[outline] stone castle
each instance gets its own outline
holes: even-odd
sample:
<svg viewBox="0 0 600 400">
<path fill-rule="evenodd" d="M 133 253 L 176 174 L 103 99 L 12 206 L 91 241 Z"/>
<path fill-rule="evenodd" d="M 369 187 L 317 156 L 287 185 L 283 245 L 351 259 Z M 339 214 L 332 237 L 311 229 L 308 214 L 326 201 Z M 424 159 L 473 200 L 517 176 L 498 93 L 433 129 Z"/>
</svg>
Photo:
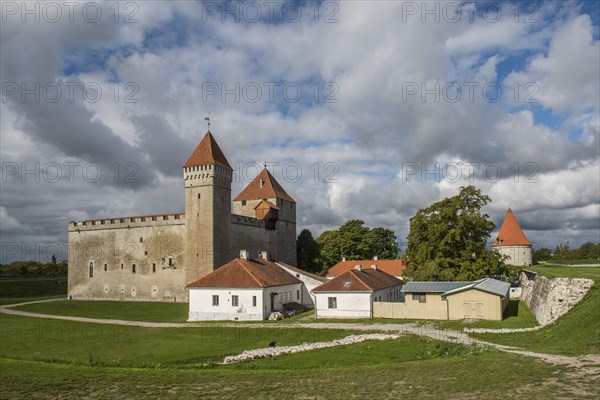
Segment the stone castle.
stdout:
<svg viewBox="0 0 600 400">
<path fill-rule="evenodd" d="M 185 212 L 181 213 L 98 219 L 70 223 L 68 230 L 69 253 L 68 296 L 73 299 L 188 302 L 187 285 L 239 256 L 241 250 L 247 250 L 253 257 L 265 251 L 273 258 L 296 266 L 296 202 L 265 168 L 233 201 L 233 214 L 231 204 L 231 188 L 233 169 L 209 130 L 183 166 L 185 198 Z"/>
</svg>

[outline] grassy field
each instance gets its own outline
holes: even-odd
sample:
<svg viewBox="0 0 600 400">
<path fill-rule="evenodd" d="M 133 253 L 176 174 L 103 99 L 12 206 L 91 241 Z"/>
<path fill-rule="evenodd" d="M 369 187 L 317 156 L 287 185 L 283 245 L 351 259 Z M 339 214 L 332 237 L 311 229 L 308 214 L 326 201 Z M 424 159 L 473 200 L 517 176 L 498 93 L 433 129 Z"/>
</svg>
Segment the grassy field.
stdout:
<svg viewBox="0 0 600 400">
<path fill-rule="evenodd" d="M 144 398 L 186 399 L 193 398 L 359 399 L 378 398 L 406 398 L 411 397 L 443 399 L 505 399 L 509 395 L 522 398 L 595 398 L 599 388 L 597 380 L 574 379 L 568 370 L 516 355 L 491 351 L 475 352 L 463 346 L 452 345 L 444 346 L 414 338 L 404 338 L 398 341 L 370 342 L 227 366 L 215 366 L 211 368 L 131 368 L 52 363 L 0 358 L 0 399 L 59 398 L 121 399 Z"/>
<path fill-rule="evenodd" d="M 0 298 L 0 306 L 3 305 L 17 304 L 22 303 L 35 301 L 55 299 L 63 299 L 66 297 L 63 295 L 57 295 L 53 296 L 49 296 L 27 297 L 12 297 Z"/>
<path fill-rule="evenodd" d="M 155 322 L 185 322 L 188 317 L 188 303 L 129 302 L 103 301 L 74 301 L 64 300 L 54 302 L 31 304 L 25 306 L 17 307 L 16 309 L 33 312 L 56 315 L 79 316 L 102 319 L 116 319 L 136 321 Z"/>
<path fill-rule="evenodd" d="M 526 267 L 526 269 L 547 277 L 552 278 L 562 277 L 567 278 L 583 278 L 592 279 L 596 281 L 600 281 L 600 267 L 573 267 L 554 265 L 536 265 L 534 266 Z"/>
<path fill-rule="evenodd" d="M 0 279 L 0 298 L 25 297 L 31 297 L 61 295 L 67 296 L 67 281 L 66 277 L 57 278 L 53 277 L 43 277 L 45 278 L 32 279 L 30 278 Z"/>
<path fill-rule="evenodd" d="M 564 260 L 560 260 L 553 259 L 542 262 L 545 264 L 573 265 L 576 264 L 600 264 L 600 260 L 598 259 L 586 259 Z"/>
</svg>

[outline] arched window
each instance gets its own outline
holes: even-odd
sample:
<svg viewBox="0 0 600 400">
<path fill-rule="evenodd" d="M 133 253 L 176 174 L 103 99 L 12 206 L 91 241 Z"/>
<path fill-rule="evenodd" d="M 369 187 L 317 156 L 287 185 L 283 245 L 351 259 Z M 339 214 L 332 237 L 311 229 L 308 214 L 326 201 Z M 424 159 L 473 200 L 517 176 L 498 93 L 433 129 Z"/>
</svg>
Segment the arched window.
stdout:
<svg viewBox="0 0 600 400">
<path fill-rule="evenodd" d="M 89 266 L 89 278 L 93 278 L 93 271 L 94 273 L 93 267 L 94 269 L 93 264 L 94 263 L 90 261 Z"/>
</svg>

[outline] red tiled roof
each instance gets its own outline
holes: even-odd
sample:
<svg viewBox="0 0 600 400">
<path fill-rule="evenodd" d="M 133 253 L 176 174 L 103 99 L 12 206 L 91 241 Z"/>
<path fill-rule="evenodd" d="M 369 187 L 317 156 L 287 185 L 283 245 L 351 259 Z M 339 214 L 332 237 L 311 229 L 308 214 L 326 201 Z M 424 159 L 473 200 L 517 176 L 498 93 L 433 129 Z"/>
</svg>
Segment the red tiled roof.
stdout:
<svg viewBox="0 0 600 400">
<path fill-rule="evenodd" d="M 354 269 L 356 265 L 361 265 L 362 269 L 371 268 L 371 265 L 375 264 L 378 269 L 394 276 L 402 276 L 403 272 L 406 268 L 406 267 L 401 260 L 346 260 L 338 263 L 327 270 L 326 277 L 335 277 L 340 275 L 347 271 Z"/>
<path fill-rule="evenodd" d="M 294 199 L 288 194 L 269 172 L 265 167 L 260 173 L 233 201 L 251 200 L 255 200 L 271 198 L 277 198 L 295 203 Z M 261 179 L 262 181 L 262 188 L 261 185 Z"/>
<path fill-rule="evenodd" d="M 402 284 L 402 281 L 380 270 L 370 269 L 362 269 L 361 271 L 352 269 L 329 281 L 313 289 L 313 292 L 371 292 L 393 286 Z"/>
<path fill-rule="evenodd" d="M 494 241 L 492 245 L 493 247 L 502 246 L 511 246 L 515 245 L 530 246 L 532 244 L 526 237 L 520 225 L 510 207 L 507 212 L 497 237 L 496 241 Z"/>
<path fill-rule="evenodd" d="M 204 165 L 218 165 L 227 169 L 233 170 L 225 156 L 210 131 L 208 131 L 186 162 L 183 168 Z"/>
<path fill-rule="evenodd" d="M 237 258 L 199 279 L 186 286 L 189 287 L 203 287 L 226 288 L 257 288 L 277 286 L 301 283 L 301 281 L 280 267 L 274 262 L 262 259 L 249 259 Z"/>
</svg>

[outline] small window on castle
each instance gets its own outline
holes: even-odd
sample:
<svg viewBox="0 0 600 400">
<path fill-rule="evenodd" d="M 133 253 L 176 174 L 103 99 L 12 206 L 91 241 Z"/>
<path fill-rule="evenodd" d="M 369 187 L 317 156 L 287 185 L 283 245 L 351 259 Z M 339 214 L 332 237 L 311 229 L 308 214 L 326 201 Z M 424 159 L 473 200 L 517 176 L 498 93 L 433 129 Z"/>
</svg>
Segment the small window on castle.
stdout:
<svg viewBox="0 0 600 400">
<path fill-rule="evenodd" d="M 143 253 L 147 256 L 148 255 L 148 251 L 146 251 Z"/>
<path fill-rule="evenodd" d="M 173 266 L 173 259 L 174 258 L 170 257 L 168 259 L 168 264 L 169 266 Z"/>
<path fill-rule="evenodd" d="M 107 264 L 104 264 L 104 271 L 107 271 Z"/>
<path fill-rule="evenodd" d="M 132 267 L 132 273 L 136 273 L 136 264 L 133 264 Z"/>
<path fill-rule="evenodd" d="M 89 278 L 93 278 L 93 262 L 90 262 L 89 265 Z"/>
<path fill-rule="evenodd" d="M 201 195 L 199 192 L 197 198 L 200 199 L 201 199 Z"/>
<path fill-rule="evenodd" d="M 246 206 L 246 200 L 242 200 L 241 204 L 243 205 L 241 206 Z"/>
<path fill-rule="evenodd" d="M 219 306 L 219 295 L 213 295 L 212 298 L 212 305 L 215 306 Z"/>
<path fill-rule="evenodd" d="M 143 241 L 143 237 L 140 237 L 140 243 L 144 242 Z"/>
<path fill-rule="evenodd" d="M 152 272 L 156 272 L 156 263 L 152 263 Z"/>
<path fill-rule="evenodd" d="M 121 269 L 125 268 L 124 267 L 123 263 L 122 265 L 121 263 Z"/>
</svg>

